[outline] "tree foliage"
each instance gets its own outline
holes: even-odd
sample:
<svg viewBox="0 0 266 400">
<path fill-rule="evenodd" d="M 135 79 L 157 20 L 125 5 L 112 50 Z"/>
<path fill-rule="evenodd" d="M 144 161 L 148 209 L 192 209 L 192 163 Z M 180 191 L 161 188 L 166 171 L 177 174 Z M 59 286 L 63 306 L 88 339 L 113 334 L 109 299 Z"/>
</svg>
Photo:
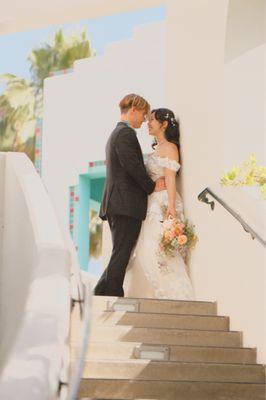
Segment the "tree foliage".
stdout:
<svg viewBox="0 0 266 400">
<path fill-rule="evenodd" d="M 55 33 L 52 43 L 45 42 L 38 47 L 32 50 L 28 58 L 30 63 L 31 81 L 29 82 L 22 78 L 8 73 L 0 76 L 0 82 L 5 83 L 5 87 L 4 91 L 0 97 L 0 150 L 5 151 L 23 151 L 27 153 L 34 162 L 34 129 L 36 118 L 41 117 L 43 104 L 43 81 L 49 76 L 51 72 L 68 69 L 72 68 L 75 60 L 93 56 L 87 36 L 86 31 L 81 32 L 81 34 L 73 34 L 65 37 L 61 29 Z"/>
<path fill-rule="evenodd" d="M 30 69 L 32 77 L 32 82 L 34 83 L 35 87 L 41 89 L 43 86 L 43 82 L 46 77 L 48 77 L 51 72 L 72 68 L 75 60 L 90 57 L 92 54 L 86 32 L 84 30 L 80 36 L 75 35 L 71 35 L 67 38 L 64 37 L 62 30 L 58 30 L 55 34 L 52 44 L 45 43 L 38 48 L 32 50 L 28 58 L 30 65 Z"/>
</svg>

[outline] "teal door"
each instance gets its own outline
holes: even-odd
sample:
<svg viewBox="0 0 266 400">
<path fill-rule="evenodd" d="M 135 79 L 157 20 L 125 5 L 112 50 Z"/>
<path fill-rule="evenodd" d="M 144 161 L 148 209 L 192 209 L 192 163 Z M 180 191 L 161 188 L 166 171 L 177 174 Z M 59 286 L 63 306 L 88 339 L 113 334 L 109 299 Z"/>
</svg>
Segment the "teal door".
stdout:
<svg viewBox="0 0 266 400">
<path fill-rule="evenodd" d="M 76 217 L 72 235 L 76 244 L 80 266 L 84 270 L 98 276 L 102 268 L 102 222 L 98 215 L 100 207 L 104 186 L 106 173 L 106 169 L 104 165 L 93 165 L 86 174 L 81 174 L 79 177 L 79 183 L 76 189 L 78 200 L 75 211 Z"/>
</svg>

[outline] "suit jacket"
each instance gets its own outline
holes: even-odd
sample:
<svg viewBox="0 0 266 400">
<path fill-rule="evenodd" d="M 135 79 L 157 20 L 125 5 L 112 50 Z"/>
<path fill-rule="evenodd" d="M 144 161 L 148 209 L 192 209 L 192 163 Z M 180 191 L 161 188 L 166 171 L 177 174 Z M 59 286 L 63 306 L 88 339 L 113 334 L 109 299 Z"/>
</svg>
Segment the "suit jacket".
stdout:
<svg viewBox="0 0 266 400">
<path fill-rule="evenodd" d="M 147 196 L 154 191 L 155 185 L 154 181 L 147 174 L 144 163 L 141 148 L 137 138 L 135 130 L 130 127 L 124 122 L 119 122 L 109 138 L 106 147 L 106 167 L 107 173 L 103 197 L 100 212 L 100 216 L 103 220 L 107 219 L 107 215 L 126 215 L 141 220 L 145 219 L 147 210 Z"/>
</svg>

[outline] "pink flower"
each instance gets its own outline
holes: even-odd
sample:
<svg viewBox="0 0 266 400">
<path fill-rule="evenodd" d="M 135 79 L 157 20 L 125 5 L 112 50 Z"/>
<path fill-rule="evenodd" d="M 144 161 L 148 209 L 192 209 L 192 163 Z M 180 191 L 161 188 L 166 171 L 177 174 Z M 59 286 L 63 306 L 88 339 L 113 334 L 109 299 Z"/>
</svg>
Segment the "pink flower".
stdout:
<svg viewBox="0 0 266 400">
<path fill-rule="evenodd" d="M 181 230 L 179 231 L 183 231 L 185 227 L 186 226 L 182 223 L 178 223 L 180 224 L 177 224 L 177 227 Z"/>
<path fill-rule="evenodd" d="M 187 236 L 185 235 L 180 235 L 178 238 L 178 244 L 183 245 L 187 242 Z"/>
<path fill-rule="evenodd" d="M 170 240 L 172 240 L 175 236 L 176 238 L 176 234 L 175 231 L 170 231 L 169 236 Z"/>
</svg>

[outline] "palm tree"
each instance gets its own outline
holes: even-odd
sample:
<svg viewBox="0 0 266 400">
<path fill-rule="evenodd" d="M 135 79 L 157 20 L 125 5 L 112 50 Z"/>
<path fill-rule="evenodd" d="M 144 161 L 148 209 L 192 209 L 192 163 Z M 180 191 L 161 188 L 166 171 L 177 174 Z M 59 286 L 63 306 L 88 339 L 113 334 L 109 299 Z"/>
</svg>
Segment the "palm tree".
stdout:
<svg viewBox="0 0 266 400">
<path fill-rule="evenodd" d="M 4 82 L 6 85 L 4 92 L 0 97 L 0 147 L 2 151 L 18 151 L 25 141 L 23 135 L 32 141 L 34 136 L 35 114 L 34 116 L 35 102 L 35 92 L 34 87 L 30 83 L 23 79 L 11 74 L 5 74 L 0 76 L 0 82 Z M 26 146 L 25 150 L 32 158 L 32 151 L 29 151 Z"/>
<path fill-rule="evenodd" d="M 35 114 L 40 118 L 42 117 L 43 101 L 43 85 L 44 79 L 48 77 L 51 72 L 68 69 L 72 68 L 75 60 L 91 57 L 93 54 L 91 50 L 86 31 L 82 31 L 80 35 L 73 34 L 66 38 L 65 38 L 61 29 L 55 32 L 52 44 L 46 43 L 42 44 L 40 48 L 33 49 L 28 58 L 33 83 L 36 89 L 36 107 Z"/>
<path fill-rule="evenodd" d="M 48 77 L 51 72 L 61 70 L 72 68 L 75 60 L 91 57 L 93 55 L 87 37 L 86 31 L 83 31 L 80 36 L 72 35 L 66 39 L 63 34 L 61 29 L 55 33 L 53 44 L 45 43 L 39 48 L 35 49 L 34 48 L 28 58 L 30 64 L 30 68 L 32 76 L 32 81 L 37 89 L 43 89 L 43 82 L 46 77 Z"/>
<path fill-rule="evenodd" d="M 5 151 L 23 151 L 27 153 L 33 162 L 34 160 L 34 142 L 35 144 L 34 130 L 36 119 L 42 117 L 43 99 L 43 81 L 54 71 L 72 68 L 75 60 L 93 56 L 85 30 L 79 35 L 71 35 L 67 38 L 65 38 L 61 29 L 55 33 L 53 44 L 45 43 L 40 47 L 32 50 L 28 58 L 30 65 L 30 69 L 32 78 L 30 83 L 24 79 L 11 74 L 0 75 L 0 81 L 6 82 L 6 87 L 4 92 L 0 97 L 0 150 Z"/>
</svg>

